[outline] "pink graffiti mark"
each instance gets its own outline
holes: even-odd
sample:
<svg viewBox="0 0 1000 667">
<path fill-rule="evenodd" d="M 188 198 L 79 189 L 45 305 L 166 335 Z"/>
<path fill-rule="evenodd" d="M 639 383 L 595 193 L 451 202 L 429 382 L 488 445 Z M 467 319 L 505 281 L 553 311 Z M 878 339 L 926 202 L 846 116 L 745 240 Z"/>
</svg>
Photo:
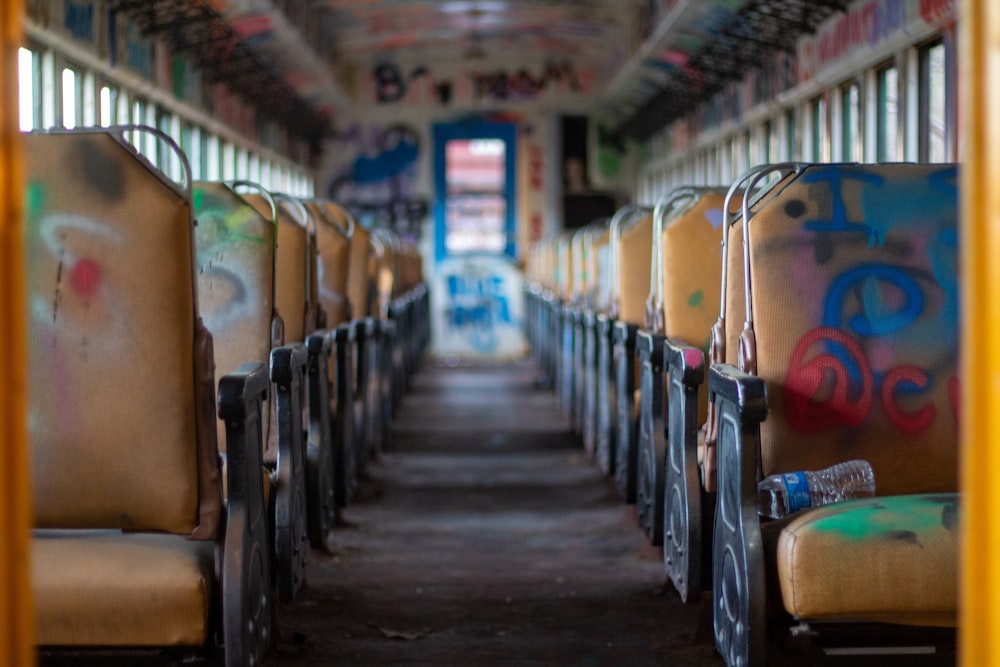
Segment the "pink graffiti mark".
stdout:
<svg viewBox="0 0 1000 667">
<path fill-rule="evenodd" d="M 810 331 L 801 339 L 792 352 L 785 382 L 785 405 L 789 424 L 801 433 L 812 433 L 839 426 L 853 426 L 859 424 L 871 411 L 876 390 L 887 418 L 897 429 L 908 435 L 916 435 L 930 428 L 937 415 L 937 407 L 929 402 L 915 409 L 906 410 L 899 404 L 898 395 L 906 384 L 912 388 L 905 393 L 914 394 L 913 388 L 922 390 L 930 388 L 932 381 L 924 369 L 911 365 L 901 365 L 888 369 L 882 377 L 878 387 L 868 358 L 858 342 L 843 331 L 829 327 L 820 327 Z M 854 400 L 849 397 L 850 377 L 845 361 L 855 365 L 855 373 L 860 372 L 861 385 Z M 949 395 L 956 418 L 958 413 L 958 380 L 952 377 L 948 383 Z M 809 350 L 821 343 L 826 347 L 839 347 L 838 354 L 824 352 L 806 360 Z"/>
<path fill-rule="evenodd" d="M 926 388 L 930 382 L 928 376 L 923 370 L 913 366 L 899 366 L 888 371 L 884 377 L 881 391 L 883 406 L 890 421 L 900 430 L 907 434 L 914 435 L 926 429 L 932 424 L 936 414 L 936 407 L 932 404 L 928 404 L 912 412 L 904 412 L 896 402 L 895 392 L 897 385 L 903 382 L 910 383 L 920 388 Z"/>
<path fill-rule="evenodd" d="M 804 433 L 816 432 L 842 425 L 855 425 L 861 422 L 871 409 L 874 380 L 863 351 L 858 343 L 844 332 L 830 327 L 820 327 L 807 333 L 794 348 L 789 363 L 785 384 L 785 405 L 788 419 L 793 428 Z M 854 401 L 848 397 L 849 375 L 842 360 L 834 354 L 821 353 L 806 362 L 805 358 L 810 348 L 822 341 L 834 342 L 842 346 L 862 371 L 862 386 L 858 396 Z M 816 398 L 829 372 L 833 375 L 832 389 L 826 400 Z"/>
<path fill-rule="evenodd" d="M 685 347 L 684 350 L 684 359 L 686 364 L 693 369 L 702 367 L 704 360 L 704 356 L 701 350 Z"/>
<path fill-rule="evenodd" d="M 92 259 L 84 258 L 77 261 L 70 270 L 69 275 L 71 285 L 78 294 L 85 297 L 90 297 L 95 294 L 100 285 L 102 275 L 100 266 Z"/>
</svg>

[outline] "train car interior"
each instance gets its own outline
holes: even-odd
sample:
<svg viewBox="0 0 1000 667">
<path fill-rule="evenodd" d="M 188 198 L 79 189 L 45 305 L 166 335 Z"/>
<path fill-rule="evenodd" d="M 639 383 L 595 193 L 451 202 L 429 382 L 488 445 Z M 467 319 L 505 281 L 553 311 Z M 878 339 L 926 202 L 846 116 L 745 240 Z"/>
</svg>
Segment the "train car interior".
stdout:
<svg viewBox="0 0 1000 667">
<path fill-rule="evenodd" d="M 0 14 L 0 439 L 5 455 L 0 490 L 0 667 L 130 665 L 556 666 L 1000 665 L 1000 487 L 991 482 L 1000 434 L 1000 270 L 1000 114 L 1000 4 L 983 0 L 3 0 Z"/>
</svg>

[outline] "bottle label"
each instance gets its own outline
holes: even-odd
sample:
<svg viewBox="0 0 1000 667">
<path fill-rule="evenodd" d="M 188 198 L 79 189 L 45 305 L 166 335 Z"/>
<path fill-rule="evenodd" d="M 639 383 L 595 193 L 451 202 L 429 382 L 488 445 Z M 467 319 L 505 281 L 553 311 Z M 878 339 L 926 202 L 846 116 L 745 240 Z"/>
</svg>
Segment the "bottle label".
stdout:
<svg viewBox="0 0 1000 667">
<path fill-rule="evenodd" d="M 808 508 L 812 505 L 809 485 L 808 480 L 804 472 L 784 473 L 782 476 L 786 489 L 788 501 L 788 512 L 793 513 Z"/>
</svg>

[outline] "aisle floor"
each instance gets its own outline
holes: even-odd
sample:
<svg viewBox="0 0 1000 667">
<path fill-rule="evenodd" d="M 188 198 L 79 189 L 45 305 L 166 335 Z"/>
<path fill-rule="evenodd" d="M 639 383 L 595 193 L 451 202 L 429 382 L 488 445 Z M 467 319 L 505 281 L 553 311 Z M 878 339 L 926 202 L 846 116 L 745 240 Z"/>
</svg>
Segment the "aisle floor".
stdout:
<svg viewBox="0 0 1000 667">
<path fill-rule="evenodd" d="M 659 549 L 650 547 L 605 478 L 586 456 L 551 393 L 535 388 L 536 369 L 527 363 L 492 367 L 450 367 L 428 364 L 415 377 L 392 426 L 390 447 L 369 468 L 357 500 L 344 511 L 348 525 L 339 528 L 334 554 L 311 554 L 307 587 L 296 602 L 282 607 L 279 619 L 280 643 L 267 665 L 623 665 L 722 665 L 708 641 L 694 642 L 699 607 L 683 605 L 665 577 Z"/>
</svg>

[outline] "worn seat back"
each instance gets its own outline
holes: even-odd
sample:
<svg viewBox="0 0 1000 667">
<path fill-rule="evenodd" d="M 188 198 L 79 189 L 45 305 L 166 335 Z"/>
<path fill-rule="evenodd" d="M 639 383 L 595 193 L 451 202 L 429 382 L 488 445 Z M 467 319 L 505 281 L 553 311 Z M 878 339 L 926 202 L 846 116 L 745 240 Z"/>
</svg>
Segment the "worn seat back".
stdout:
<svg viewBox="0 0 1000 667">
<path fill-rule="evenodd" d="M 372 285 L 371 274 L 372 263 L 370 260 L 372 252 L 370 232 L 359 225 L 354 228 L 351 245 L 351 254 L 349 264 L 348 293 L 355 318 L 365 318 L 375 315 L 371 310 L 371 289 Z"/>
<path fill-rule="evenodd" d="M 194 350 L 196 301 L 193 281 L 191 211 L 185 196 L 110 134 L 26 136 L 28 176 L 28 238 L 32 376 L 30 405 L 35 525 L 40 528 L 112 528 L 213 536 L 219 507 L 213 416 L 204 413 L 209 433 L 198 430 L 195 385 L 212 366 L 205 350 Z"/>
<path fill-rule="evenodd" d="M 652 223 L 652 214 L 647 214 L 637 219 L 621 231 L 614 265 L 616 288 L 611 296 L 613 313 L 619 321 L 639 326 L 643 324 L 645 317 L 645 304 L 649 291 L 651 265 Z"/>
<path fill-rule="evenodd" d="M 351 238 L 354 228 L 349 220 L 338 215 L 338 208 L 330 208 L 323 201 L 313 200 L 305 203 L 316 222 L 316 236 L 319 256 L 317 268 L 318 290 L 318 300 L 326 316 L 325 327 L 331 330 L 350 320 L 349 313 L 348 280 L 350 268 Z"/>
<path fill-rule="evenodd" d="M 206 327 L 213 334 L 216 366 L 220 375 L 234 370 L 245 361 L 268 363 L 272 346 L 283 344 L 282 320 L 277 319 L 274 307 L 276 229 L 274 223 L 226 183 L 201 181 L 193 185 L 193 201 L 197 224 L 195 230 L 200 311 Z M 265 461 L 274 463 L 277 454 L 271 409 L 264 407 L 264 433 L 268 434 Z M 219 442 L 224 444 L 224 423 L 218 423 Z"/>
<path fill-rule="evenodd" d="M 740 363 L 735 321 L 752 319 L 756 348 L 742 355 L 756 357 L 756 373 L 767 385 L 769 413 L 761 431 L 762 474 L 800 470 L 817 470 L 854 457 L 868 460 L 874 469 L 879 496 L 957 490 L 957 223 L 955 171 L 953 167 L 907 165 L 812 165 L 773 194 L 743 228 L 749 230 L 751 311 L 747 313 L 744 296 L 731 289 L 728 331 L 728 359 Z M 745 276 L 740 250 L 738 272 Z"/>
<path fill-rule="evenodd" d="M 953 165 L 788 165 L 776 167 L 783 177 L 753 204 L 745 204 L 738 227 L 742 253 L 730 235 L 726 308 L 727 363 L 713 368 L 709 383 L 719 410 L 719 498 L 715 526 L 716 645 L 731 660 L 763 661 L 767 643 L 784 637 L 778 629 L 767 629 L 764 622 L 811 628 L 814 639 L 845 633 L 843 620 L 893 623 L 885 632 L 897 646 L 935 640 L 924 630 L 906 635 L 906 625 L 954 625 L 957 614 L 957 370 L 958 366 L 957 171 Z M 866 459 L 873 468 L 877 498 L 806 510 L 784 521 L 760 523 L 755 513 L 758 475 L 822 469 L 850 459 Z M 767 596 L 774 594 L 783 602 L 785 617 L 763 612 Z M 845 640 L 867 647 L 863 634 Z"/>
<path fill-rule="evenodd" d="M 318 305 L 316 299 L 316 248 L 311 219 L 304 205 L 298 200 L 278 194 L 274 199 L 277 206 L 277 242 L 275 276 L 275 306 L 284 324 L 284 337 L 286 341 L 301 342 L 317 328 Z M 242 193 L 243 198 L 253 205 L 262 216 L 271 216 L 271 204 L 263 195 L 252 193 Z"/>
<path fill-rule="evenodd" d="M 217 462 L 211 339 L 197 317 L 190 193 L 165 180 L 122 137 L 103 132 L 78 132 L 24 136 L 27 181 L 26 240 L 30 341 L 29 424 L 35 533 L 32 542 L 32 579 L 37 643 L 46 646 L 198 646 L 207 642 L 219 618 L 214 542 L 221 539 L 221 484 Z"/>
<path fill-rule="evenodd" d="M 707 352 L 710 344 L 710 333 L 718 312 L 720 303 L 721 245 L 724 217 L 723 208 L 726 192 L 716 189 L 700 188 L 690 190 L 690 200 L 679 208 L 675 216 L 668 219 L 663 228 L 660 239 L 661 256 L 656 266 L 659 289 L 654 307 L 657 317 L 662 317 L 662 324 L 655 320 L 653 329 L 661 331 L 668 338 L 686 342 Z M 704 408 L 700 416 L 704 419 Z"/>
</svg>

